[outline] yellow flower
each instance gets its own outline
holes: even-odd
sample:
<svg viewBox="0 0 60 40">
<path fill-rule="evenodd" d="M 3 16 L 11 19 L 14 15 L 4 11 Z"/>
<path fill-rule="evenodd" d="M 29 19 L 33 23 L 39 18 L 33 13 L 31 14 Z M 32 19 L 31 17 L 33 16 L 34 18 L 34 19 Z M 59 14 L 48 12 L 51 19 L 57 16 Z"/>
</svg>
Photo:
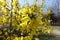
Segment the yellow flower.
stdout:
<svg viewBox="0 0 60 40">
<path fill-rule="evenodd" d="M 18 4 L 18 0 L 13 0 L 12 4 L 14 9 L 15 8 L 16 8 Z"/>
<path fill-rule="evenodd" d="M 33 13 L 33 10 L 29 9 L 29 14 Z"/>
<path fill-rule="evenodd" d="M 21 40 L 23 40 L 23 36 L 21 36 Z"/>
<path fill-rule="evenodd" d="M 16 8 L 11 10 L 13 11 L 11 12 L 16 13 L 14 12 L 18 13 L 18 8 Z"/>
<path fill-rule="evenodd" d="M 48 13 L 47 11 L 46 16 L 50 16 L 48 15 L 52 14 L 52 11 L 50 10 L 48 10 Z"/>
<path fill-rule="evenodd" d="M 0 7 L 1 9 L 4 5 L 4 3 L 0 1 Z"/>
<path fill-rule="evenodd" d="M 13 2 L 14 2 L 18 0 L 13 0 Z"/>
<path fill-rule="evenodd" d="M 39 12 L 42 13 L 43 13 L 43 8 L 40 8 Z"/>
<path fill-rule="evenodd" d="M 35 40 L 39 40 L 39 38 L 35 38 Z"/>
<path fill-rule="evenodd" d="M 49 35 L 52 31 L 53 29 L 54 28 L 50 27 L 47 32 L 48 32 Z"/>
<path fill-rule="evenodd" d="M 7 14 L 9 14 L 9 10 L 8 9 L 4 9 L 4 12 Z"/>
<path fill-rule="evenodd" d="M 20 10 L 20 13 L 25 14 L 28 12 L 28 9 L 24 8 Z"/>
<path fill-rule="evenodd" d="M 19 40 L 19 38 L 18 37 L 14 37 L 16 38 L 12 40 Z"/>
<path fill-rule="evenodd" d="M 21 20 L 22 22 L 27 21 L 31 20 L 30 19 L 30 18 L 26 16 L 27 17 L 22 18 Z"/>
<path fill-rule="evenodd" d="M 25 27 L 27 26 L 27 22 L 24 22 L 20 24 L 20 26 Z"/>
<path fill-rule="evenodd" d="M 2 34 L 2 31 L 0 31 L 0 34 Z"/>
<path fill-rule="evenodd" d="M 6 33 L 5 31 L 5 35 L 8 35 L 7 31 Z"/>
</svg>

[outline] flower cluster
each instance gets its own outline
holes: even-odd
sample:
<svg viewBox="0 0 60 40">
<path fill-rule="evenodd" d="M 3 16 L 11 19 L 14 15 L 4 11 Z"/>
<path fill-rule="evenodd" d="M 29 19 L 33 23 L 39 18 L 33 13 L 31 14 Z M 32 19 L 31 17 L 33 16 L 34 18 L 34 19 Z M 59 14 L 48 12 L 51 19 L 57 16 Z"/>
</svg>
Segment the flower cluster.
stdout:
<svg viewBox="0 0 60 40">
<path fill-rule="evenodd" d="M 3 26 L 1 27 L 0 28 L 0 39 L 3 40 L 39 40 L 39 39 L 35 37 L 41 34 L 41 33 L 46 34 L 50 34 L 52 30 L 52 28 L 47 26 L 50 24 L 51 20 L 50 21 L 50 16 L 49 16 L 51 12 L 50 9 L 45 15 L 43 12 L 43 7 L 41 7 L 43 6 L 39 7 L 35 4 L 36 5 L 29 6 L 29 5 L 23 8 L 23 6 L 20 10 L 19 6 L 20 8 L 18 0 L 10 0 L 12 1 L 11 8 L 13 9 L 10 10 L 8 9 L 6 3 L 5 5 L 6 1 L 5 2 L 1 2 L 0 0 L 0 4 L 1 6 L 0 7 L 2 15 L 0 17 L 0 26 Z M 11 16 L 11 14 L 12 14 L 12 15 Z"/>
</svg>

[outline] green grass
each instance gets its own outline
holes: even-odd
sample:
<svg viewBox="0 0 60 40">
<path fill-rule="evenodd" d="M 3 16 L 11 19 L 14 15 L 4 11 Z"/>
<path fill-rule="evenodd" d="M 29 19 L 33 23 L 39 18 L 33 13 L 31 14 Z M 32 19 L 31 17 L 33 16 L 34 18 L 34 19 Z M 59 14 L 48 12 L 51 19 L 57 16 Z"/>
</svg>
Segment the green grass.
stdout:
<svg viewBox="0 0 60 40">
<path fill-rule="evenodd" d="M 38 36 L 40 40 L 55 40 L 55 36 L 51 35 L 40 35 Z"/>
<path fill-rule="evenodd" d="M 60 26 L 50 26 L 53 27 L 60 27 Z"/>
</svg>

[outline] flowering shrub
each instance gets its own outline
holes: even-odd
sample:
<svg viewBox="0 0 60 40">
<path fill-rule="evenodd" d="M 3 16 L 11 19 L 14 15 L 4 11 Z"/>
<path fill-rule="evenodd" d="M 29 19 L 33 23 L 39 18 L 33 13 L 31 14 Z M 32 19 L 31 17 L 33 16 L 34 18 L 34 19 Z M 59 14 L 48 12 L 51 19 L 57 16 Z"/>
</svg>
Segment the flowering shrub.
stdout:
<svg viewBox="0 0 60 40">
<path fill-rule="evenodd" d="M 19 0 L 10 0 L 12 1 L 11 4 L 11 10 L 8 8 L 6 8 L 10 5 L 7 4 L 7 0 L 2 0 L 4 1 L 0 1 L 0 10 L 1 8 L 0 15 L 1 13 L 0 18 L 0 27 L 1 25 L 0 30 L 0 39 L 3 40 L 40 40 L 34 36 L 37 36 L 41 34 L 41 33 L 46 34 L 50 34 L 52 30 L 53 29 L 47 26 L 49 25 L 51 21 L 49 15 L 51 14 L 50 9 L 45 15 L 43 12 L 43 7 L 41 7 L 43 6 L 39 7 L 35 4 L 31 6 L 28 5 L 23 8 L 24 7 L 20 8 L 19 9 L 20 5 L 18 1 Z"/>
</svg>

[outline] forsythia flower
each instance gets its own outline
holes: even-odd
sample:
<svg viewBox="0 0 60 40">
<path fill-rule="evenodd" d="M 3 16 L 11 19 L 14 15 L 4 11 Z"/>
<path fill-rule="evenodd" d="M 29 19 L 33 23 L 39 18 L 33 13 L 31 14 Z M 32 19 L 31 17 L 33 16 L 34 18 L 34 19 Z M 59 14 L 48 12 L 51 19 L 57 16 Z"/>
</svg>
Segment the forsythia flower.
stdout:
<svg viewBox="0 0 60 40">
<path fill-rule="evenodd" d="M 7 8 L 3 8 L 3 10 L 6 16 L 7 15 L 9 14 L 9 10 Z"/>
<path fill-rule="evenodd" d="M 0 1 L 0 7 L 1 9 L 4 5 L 4 3 Z"/>
<path fill-rule="evenodd" d="M 0 34 L 2 34 L 2 31 L 0 31 Z"/>
<path fill-rule="evenodd" d="M 27 14 L 28 10 L 25 8 L 24 8 L 20 10 L 20 13 L 25 14 Z"/>
<path fill-rule="evenodd" d="M 19 40 L 19 38 L 18 37 L 14 37 L 16 38 L 12 40 Z"/>
<path fill-rule="evenodd" d="M 35 38 L 35 40 L 39 40 L 39 38 Z"/>
<path fill-rule="evenodd" d="M 41 32 L 42 34 L 50 34 L 52 30 L 52 28 L 49 28 L 48 25 L 50 24 L 51 20 L 49 19 L 50 17 L 49 16 L 51 12 L 50 10 L 47 12 L 47 14 L 43 14 L 43 7 L 42 6 L 41 7 L 39 7 L 36 4 L 35 5 L 34 4 L 31 6 L 26 4 L 26 6 L 21 8 L 21 9 L 19 8 L 18 4 L 19 5 L 19 3 L 18 0 L 11 0 L 13 2 L 11 3 L 12 4 L 11 7 L 13 9 L 9 10 L 9 7 L 5 5 L 7 5 L 7 2 L 6 2 L 7 0 L 4 1 L 0 1 L 0 8 L 2 10 L 2 13 L 0 13 L 0 14 L 2 14 L 2 15 L 0 15 L 0 26 L 3 26 L 3 27 L 0 27 L 0 29 L 1 31 L 0 31 L 0 34 L 2 36 L 2 38 L 0 37 L 1 39 L 3 39 L 3 40 L 32 40 L 33 39 L 33 40 L 40 40 L 38 38 L 34 38 L 37 37 L 38 35 L 40 35 Z M 7 28 L 5 29 L 5 28 Z M 47 17 L 48 16 L 48 17 Z M 49 18 L 48 18 L 49 17 Z M 34 36 L 35 36 L 35 37 Z"/>
</svg>

